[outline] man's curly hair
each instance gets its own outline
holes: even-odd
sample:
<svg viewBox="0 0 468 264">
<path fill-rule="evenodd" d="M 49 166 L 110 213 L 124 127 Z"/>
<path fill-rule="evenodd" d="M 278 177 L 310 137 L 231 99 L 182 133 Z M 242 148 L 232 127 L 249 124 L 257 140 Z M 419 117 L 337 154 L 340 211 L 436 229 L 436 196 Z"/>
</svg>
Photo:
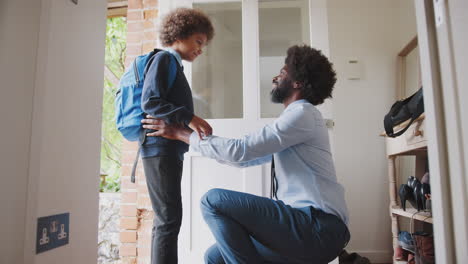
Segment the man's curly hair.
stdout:
<svg viewBox="0 0 468 264">
<path fill-rule="evenodd" d="M 310 47 L 306 45 L 300 46 L 295 45 L 289 48 L 287 52 L 287 56 L 285 62 L 288 74 L 292 81 L 296 81 L 302 84 L 301 91 L 302 97 L 314 105 L 319 105 L 323 103 L 326 98 L 332 98 L 332 91 L 336 82 L 336 74 L 333 68 L 333 64 L 329 61 L 327 57 L 323 55 L 321 51 Z"/>
<path fill-rule="evenodd" d="M 162 21 L 160 32 L 160 40 L 163 46 L 167 47 L 173 44 L 177 40 L 181 40 L 186 39 L 192 35 L 196 33 L 201 33 L 206 35 L 208 42 L 213 38 L 214 34 L 214 29 L 212 24 L 208 16 L 199 9 L 181 8 L 177 8 L 166 15 Z"/>
</svg>

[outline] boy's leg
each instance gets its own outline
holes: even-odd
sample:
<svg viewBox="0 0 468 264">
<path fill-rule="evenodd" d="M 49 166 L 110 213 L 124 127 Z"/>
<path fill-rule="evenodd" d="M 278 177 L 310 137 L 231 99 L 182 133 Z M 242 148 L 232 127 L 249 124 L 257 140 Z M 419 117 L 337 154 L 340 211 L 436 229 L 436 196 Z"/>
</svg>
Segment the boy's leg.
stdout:
<svg viewBox="0 0 468 264">
<path fill-rule="evenodd" d="M 344 223 L 335 216 L 312 209 L 307 213 L 303 210 L 292 208 L 279 201 L 275 201 L 270 199 L 249 194 L 219 189 L 212 189 L 202 198 L 201 205 L 203 215 L 216 239 L 218 248 L 226 263 L 263 263 L 268 262 L 275 263 L 325 263 L 336 257 L 349 239 L 349 233 Z"/>
<path fill-rule="evenodd" d="M 177 263 L 177 244 L 182 218 L 181 186 L 182 168 L 182 161 L 175 157 L 169 157 L 163 156 L 161 157 L 144 158 L 143 163 L 150 197 L 155 215 L 152 234 L 151 259 L 151 264 L 173 264 Z"/>
</svg>

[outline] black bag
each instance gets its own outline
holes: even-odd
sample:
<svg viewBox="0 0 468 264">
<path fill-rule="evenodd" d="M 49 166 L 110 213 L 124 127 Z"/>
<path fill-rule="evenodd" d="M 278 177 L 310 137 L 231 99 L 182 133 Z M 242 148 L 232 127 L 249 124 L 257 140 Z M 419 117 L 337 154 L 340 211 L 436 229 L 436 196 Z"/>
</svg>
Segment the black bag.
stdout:
<svg viewBox="0 0 468 264">
<path fill-rule="evenodd" d="M 384 125 L 387 136 L 392 137 L 396 137 L 402 135 L 410 126 L 424 111 L 423 92 L 422 86 L 416 93 L 409 97 L 403 100 L 395 102 L 392 106 L 390 110 L 384 119 Z M 393 127 L 404 122 L 404 121 L 411 119 L 407 126 L 401 130 L 397 132 L 393 132 Z"/>
</svg>

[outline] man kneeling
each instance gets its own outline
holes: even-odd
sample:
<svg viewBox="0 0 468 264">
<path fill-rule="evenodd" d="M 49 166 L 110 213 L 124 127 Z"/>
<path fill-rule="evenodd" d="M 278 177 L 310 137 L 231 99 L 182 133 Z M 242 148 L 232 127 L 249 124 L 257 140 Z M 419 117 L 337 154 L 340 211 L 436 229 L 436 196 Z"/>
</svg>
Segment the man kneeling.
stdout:
<svg viewBox="0 0 468 264">
<path fill-rule="evenodd" d="M 143 120 L 144 128 L 157 130 L 147 136 L 160 136 L 185 142 L 191 145 L 193 150 L 222 163 L 240 167 L 255 166 L 272 161 L 272 181 L 271 198 L 266 198 L 244 193 L 221 189 L 210 190 L 201 200 L 201 211 L 217 242 L 205 253 L 205 263 L 246 263 L 250 264 L 265 263 L 327 263 L 333 260 L 348 243 L 350 236 L 347 226 L 348 222 L 348 214 L 344 196 L 344 189 L 337 181 L 325 121 L 316 106 L 323 103 L 325 99 L 331 97 L 336 80 L 336 75 L 329 60 L 319 51 L 308 46 L 293 46 L 288 49 L 285 64 L 272 82 L 271 100 L 276 103 L 282 103 L 285 108 L 281 115 L 272 123 L 239 139 L 231 139 L 214 136 L 209 136 L 202 139 L 193 131 L 182 125 L 167 125 L 162 121 L 149 117 Z"/>
</svg>

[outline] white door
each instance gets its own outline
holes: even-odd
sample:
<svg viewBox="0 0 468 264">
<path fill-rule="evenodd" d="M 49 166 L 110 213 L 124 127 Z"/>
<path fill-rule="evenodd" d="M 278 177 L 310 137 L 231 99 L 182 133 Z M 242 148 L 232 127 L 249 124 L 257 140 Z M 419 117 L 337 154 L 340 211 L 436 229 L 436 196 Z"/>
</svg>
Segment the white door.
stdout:
<svg viewBox="0 0 468 264">
<path fill-rule="evenodd" d="M 161 16 L 176 7 L 195 7 L 204 10 L 211 18 L 215 28 L 215 36 L 202 55 L 192 64 L 185 65 L 185 74 L 191 82 L 196 114 L 207 119 L 212 126 L 215 134 L 223 137 L 238 138 L 271 122 L 281 113 L 283 106 L 272 104 L 269 99 L 272 78 L 277 75 L 284 62 L 287 48 L 295 44 L 310 44 L 313 27 L 319 29 L 315 35 L 313 46 L 321 48 L 328 56 L 328 31 L 325 1 L 291 0 L 269 1 L 248 0 L 240 1 L 212 0 L 196 1 L 179 0 L 166 3 L 162 1 L 160 6 Z M 180 263 L 202 263 L 205 250 L 215 242 L 209 229 L 202 217 L 199 207 L 200 198 L 211 188 L 222 188 L 251 193 L 257 195 L 268 196 L 270 165 L 266 165 L 241 169 L 219 164 L 215 161 L 201 156 L 197 153 L 190 152 L 185 155 L 182 189 L 184 213 L 179 245 L 179 255 Z M 320 108 L 325 117 L 331 119 L 331 101 Z"/>
</svg>

